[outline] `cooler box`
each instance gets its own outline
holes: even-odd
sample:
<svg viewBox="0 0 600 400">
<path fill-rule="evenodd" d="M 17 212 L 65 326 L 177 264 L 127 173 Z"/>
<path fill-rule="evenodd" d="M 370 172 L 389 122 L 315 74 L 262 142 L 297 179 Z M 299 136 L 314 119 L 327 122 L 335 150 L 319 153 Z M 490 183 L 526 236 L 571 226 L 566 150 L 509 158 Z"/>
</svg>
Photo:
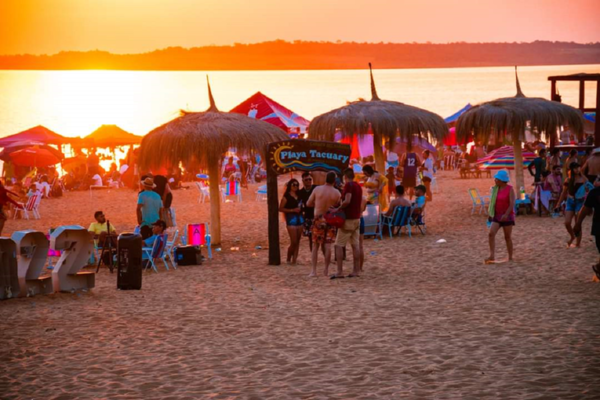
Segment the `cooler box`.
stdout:
<svg viewBox="0 0 600 400">
<path fill-rule="evenodd" d="M 174 254 L 175 256 L 175 261 L 178 266 L 201 265 L 202 263 L 202 258 L 201 251 L 200 247 L 188 245 L 189 246 L 182 246 L 175 248 Z"/>
<path fill-rule="evenodd" d="M 117 262 L 118 266 L 117 283 L 117 288 L 123 290 L 137 290 L 141 289 L 142 283 L 142 247 L 143 243 L 141 235 L 133 233 L 123 233 L 118 236 L 117 243 Z"/>
</svg>

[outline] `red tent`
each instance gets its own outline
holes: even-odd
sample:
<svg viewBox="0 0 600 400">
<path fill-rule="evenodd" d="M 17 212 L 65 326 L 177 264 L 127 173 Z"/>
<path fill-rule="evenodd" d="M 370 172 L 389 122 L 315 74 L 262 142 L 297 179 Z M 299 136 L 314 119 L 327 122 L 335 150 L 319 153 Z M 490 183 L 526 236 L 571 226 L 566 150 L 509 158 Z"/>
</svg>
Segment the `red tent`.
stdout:
<svg viewBox="0 0 600 400">
<path fill-rule="evenodd" d="M 247 115 L 248 117 L 259 119 L 272 124 L 280 128 L 289 133 L 296 133 L 306 132 L 308 126 L 310 121 L 307 120 L 266 96 L 260 92 L 258 92 L 231 110 L 230 112 Z"/>
<path fill-rule="evenodd" d="M 6 147 L 6 146 L 16 142 L 29 141 L 39 142 L 45 144 L 53 144 L 58 145 L 71 142 L 74 139 L 65 137 L 54 132 L 47 128 L 40 125 L 13 135 L 7 136 L 0 139 L 0 147 Z"/>
</svg>

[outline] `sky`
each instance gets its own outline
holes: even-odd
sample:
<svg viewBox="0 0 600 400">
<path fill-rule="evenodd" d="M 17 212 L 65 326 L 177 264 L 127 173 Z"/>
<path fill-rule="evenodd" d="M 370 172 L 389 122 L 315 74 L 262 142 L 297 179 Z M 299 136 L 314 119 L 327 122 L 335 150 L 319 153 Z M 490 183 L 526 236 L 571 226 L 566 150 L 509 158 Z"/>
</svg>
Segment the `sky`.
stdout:
<svg viewBox="0 0 600 400">
<path fill-rule="evenodd" d="M 0 0 L 0 54 L 51 54 L 68 50 L 103 50 L 115 53 L 141 53 L 172 46 L 191 47 L 263 42 L 278 39 L 289 40 L 379 42 L 431 42 L 436 43 L 463 42 L 530 42 L 535 40 L 572 41 L 581 43 L 600 42 L 600 0 L 325 0 Z"/>
</svg>

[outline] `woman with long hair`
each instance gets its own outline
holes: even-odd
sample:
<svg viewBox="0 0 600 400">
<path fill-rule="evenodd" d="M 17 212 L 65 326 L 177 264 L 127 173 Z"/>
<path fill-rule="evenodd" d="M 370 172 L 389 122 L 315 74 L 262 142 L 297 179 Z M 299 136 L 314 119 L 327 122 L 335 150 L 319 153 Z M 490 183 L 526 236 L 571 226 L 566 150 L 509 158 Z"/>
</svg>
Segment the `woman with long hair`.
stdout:
<svg viewBox="0 0 600 400">
<path fill-rule="evenodd" d="M 373 167 L 369 165 L 364 165 L 362 171 L 367 179 L 364 185 L 367 193 L 367 202 L 373 204 L 379 204 L 380 208 L 380 211 L 385 211 L 388 205 L 387 196 L 385 193 L 385 188 L 387 183 L 387 179 L 377 171 L 373 169 Z"/>
<path fill-rule="evenodd" d="M 570 236 L 570 238 L 567 243 L 567 247 L 571 247 L 574 241 L 576 242 L 575 246 L 579 248 L 581 241 L 581 235 L 576 237 L 573 228 L 573 221 L 574 217 L 581 209 L 584 203 L 586 192 L 589 188 L 586 189 L 586 183 L 589 183 L 588 179 L 582 172 L 580 164 L 576 162 L 573 162 L 568 166 L 569 170 L 569 176 L 565 181 L 561 195 L 557 203 L 559 206 L 566 198 L 565 217 L 565 226 Z M 559 211 L 555 208 L 555 212 Z"/>
<path fill-rule="evenodd" d="M 298 195 L 299 189 L 299 183 L 297 179 L 292 179 L 286 183 L 286 188 L 279 207 L 279 211 L 283 213 L 285 218 L 287 231 L 290 237 L 290 245 L 287 252 L 287 262 L 293 265 L 297 264 L 297 259 L 299 250 L 299 246 L 302 235 L 304 220 L 301 214 L 301 201 Z"/>
</svg>

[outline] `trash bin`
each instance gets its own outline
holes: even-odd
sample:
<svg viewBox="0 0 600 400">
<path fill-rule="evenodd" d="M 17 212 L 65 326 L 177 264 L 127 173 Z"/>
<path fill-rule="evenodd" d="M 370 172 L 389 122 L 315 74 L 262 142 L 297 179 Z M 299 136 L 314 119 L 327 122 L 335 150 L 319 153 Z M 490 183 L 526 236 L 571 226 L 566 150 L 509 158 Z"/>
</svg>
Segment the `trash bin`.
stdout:
<svg viewBox="0 0 600 400">
<path fill-rule="evenodd" d="M 118 265 L 117 284 L 117 289 L 124 290 L 137 290 L 141 289 L 142 283 L 142 239 L 141 235 L 132 233 L 123 233 L 118 236 L 117 243 L 117 261 Z"/>
</svg>

